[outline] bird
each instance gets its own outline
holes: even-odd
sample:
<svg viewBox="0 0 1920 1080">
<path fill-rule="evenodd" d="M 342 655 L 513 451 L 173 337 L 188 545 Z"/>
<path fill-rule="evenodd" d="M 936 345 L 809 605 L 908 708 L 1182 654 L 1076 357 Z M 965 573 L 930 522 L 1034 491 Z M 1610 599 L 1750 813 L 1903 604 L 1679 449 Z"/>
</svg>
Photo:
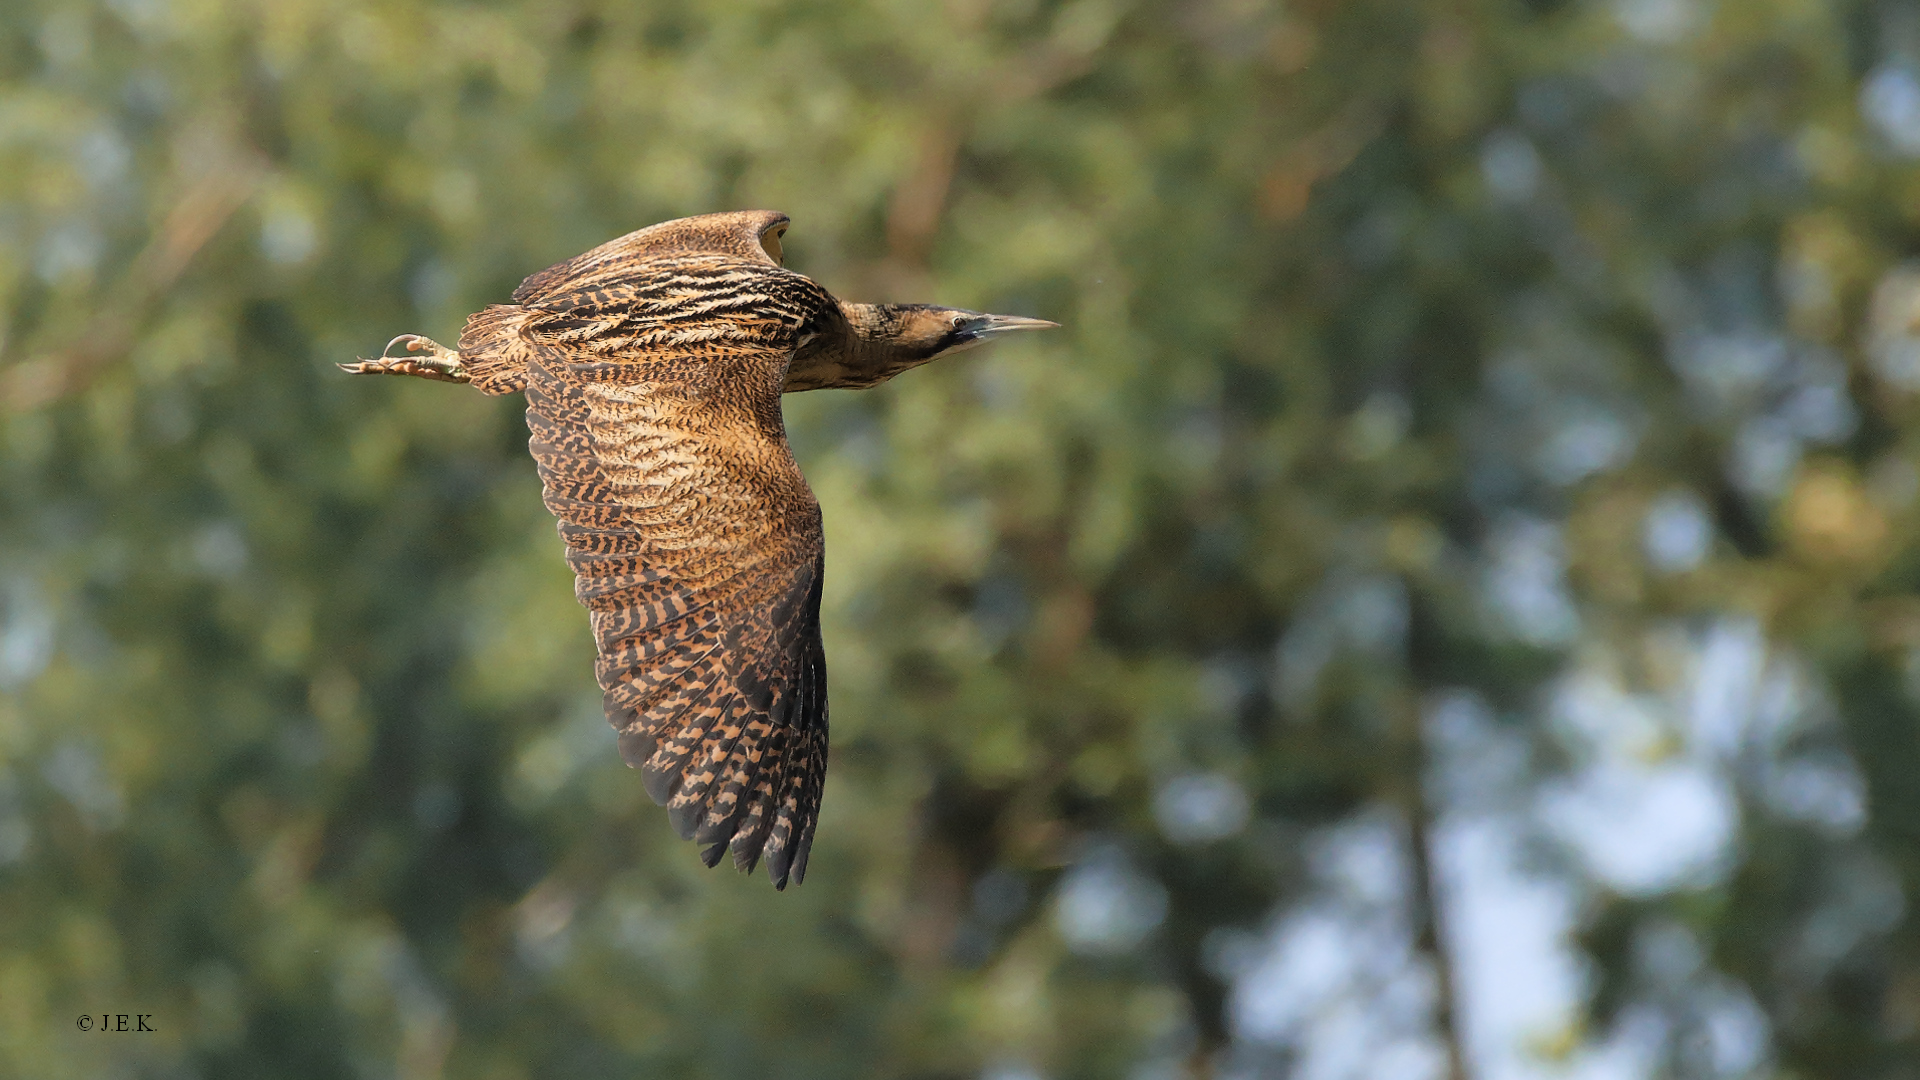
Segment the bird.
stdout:
<svg viewBox="0 0 1920 1080">
<path fill-rule="evenodd" d="M 525 278 L 506 304 L 492 304 L 468 317 L 454 350 L 417 334 L 399 335 L 375 358 L 337 365 L 350 373 L 400 375 L 469 384 L 490 396 L 524 392 L 530 449 L 596 641 L 596 676 L 620 755 L 709 868 L 729 852 L 736 867 L 749 874 L 763 858 L 776 890 L 804 880 L 827 768 L 827 681 L 820 612 L 825 561 L 821 511 L 788 446 L 780 403 L 783 392 L 874 386 L 910 369 L 1014 333 L 1056 327 L 1053 321 L 931 305 L 849 303 L 782 264 L 788 215 L 763 209 L 686 217 L 641 228 Z"/>
</svg>

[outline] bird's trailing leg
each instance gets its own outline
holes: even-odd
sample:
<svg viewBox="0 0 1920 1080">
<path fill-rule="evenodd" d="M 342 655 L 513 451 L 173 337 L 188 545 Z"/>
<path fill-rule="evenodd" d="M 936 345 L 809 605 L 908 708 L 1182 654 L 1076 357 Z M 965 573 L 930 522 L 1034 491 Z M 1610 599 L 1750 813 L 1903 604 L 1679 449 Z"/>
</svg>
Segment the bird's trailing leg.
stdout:
<svg viewBox="0 0 1920 1080">
<path fill-rule="evenodd" d="M 404 375 L 460 383 L 470 382 L 470 375 L 460 362 L 459 354 L 423 336 L 407 334 L 398 336 L 390 341 L 379 358 L 373 360 L 359 359 L 353 364 L 337 364 L 342 370 L 353 373 Z M 386 355 L 394 345 L 404 343 L 409 352 L 426 352 L 424 357 L 399 356 L 395 357 Z"/>
</svg>

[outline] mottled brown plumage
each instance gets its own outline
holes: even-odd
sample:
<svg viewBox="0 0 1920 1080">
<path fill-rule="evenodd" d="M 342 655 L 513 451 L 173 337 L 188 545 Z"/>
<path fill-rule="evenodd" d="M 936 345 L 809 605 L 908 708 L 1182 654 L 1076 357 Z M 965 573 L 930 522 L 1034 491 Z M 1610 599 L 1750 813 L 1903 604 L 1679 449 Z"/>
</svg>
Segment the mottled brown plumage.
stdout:
<svg viewBox="0 0 1920 1080">
<path fill-rule="evenodd" d="M 787 446 L 779 401 L 782 391 L 868 386 L 1002 332 L 1054 324 L 931 306 L 846 304 L 780 263 L 786 216 L 758 210 L 681 219 L 639 230 L 525 279 L 507 305 L 492 305 L 468 319 L 456 352 L 414 335 L 394 339 L 426 357 L 383 357 L 342 368 L 471 383 L 489 395 L 525 391 L 532 452 L 597 642 L 597 675 L 622 755 L 710 867 L 729 849 L 737 866 L 749 871 L 764 857 L 776 887 L 804 879 L 827 762 L 826 674 L 819 619 L 824 553 L 819 509 Z"/>
</svg>

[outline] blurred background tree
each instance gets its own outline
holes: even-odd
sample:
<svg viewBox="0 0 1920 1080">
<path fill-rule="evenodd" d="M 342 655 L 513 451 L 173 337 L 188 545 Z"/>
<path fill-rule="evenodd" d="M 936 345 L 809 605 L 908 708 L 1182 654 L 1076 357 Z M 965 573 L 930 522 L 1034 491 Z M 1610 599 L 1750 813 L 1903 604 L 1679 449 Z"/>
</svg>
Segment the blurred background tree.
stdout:
<svg viewBox="0 0 1920 1080">
<path fill-rule="evenodd" d="M 1328 0 L 433 3 L 426 0 L 16 0 L 0 11 L 0 1074 L 27 1077 L 1268 1077 L 1910 1077 L 1920 1074 L 1920 747 L 1920 262 L 1920 7 L 1891 0 Z M 701 868 L 617 759 L 590 676 L 591 645 L 526 453 L 518 403 L 439 384 L 344 378 L 332 366 L 408 330 L 442 338 L 533 271 L 644 223 L 742 206 L 790 212 L 789 263 L 848 299 L 937 301 L 1061 320 L 1051 337 L 942 362 L 873 391 L 790 397 L 792 442 L 827 512 L 834 760 L 810 879 L 796 891 Z M 79 1013 L 152 1013 L 154 1034 L 79 1033 Z"/>
</svg>

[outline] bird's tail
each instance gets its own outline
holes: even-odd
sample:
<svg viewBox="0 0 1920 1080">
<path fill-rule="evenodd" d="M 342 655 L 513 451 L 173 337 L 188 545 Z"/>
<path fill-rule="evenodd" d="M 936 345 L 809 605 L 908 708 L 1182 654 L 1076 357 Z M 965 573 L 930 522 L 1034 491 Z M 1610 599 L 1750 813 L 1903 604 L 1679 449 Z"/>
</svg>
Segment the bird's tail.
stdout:
<svg viewBox="0 0 1920 1080">
<path fill-rule="evenodd" d="M 535 348 L 521 336 L 520 329 L 529 310 L 517 305 L 491 305 L 468 317 L 458 343 L 460 362 L 470 376 L 472 385 L 490 395 L 499 395 L 521 391 L 526 387 L 528 364 Z"/>
</svg>

